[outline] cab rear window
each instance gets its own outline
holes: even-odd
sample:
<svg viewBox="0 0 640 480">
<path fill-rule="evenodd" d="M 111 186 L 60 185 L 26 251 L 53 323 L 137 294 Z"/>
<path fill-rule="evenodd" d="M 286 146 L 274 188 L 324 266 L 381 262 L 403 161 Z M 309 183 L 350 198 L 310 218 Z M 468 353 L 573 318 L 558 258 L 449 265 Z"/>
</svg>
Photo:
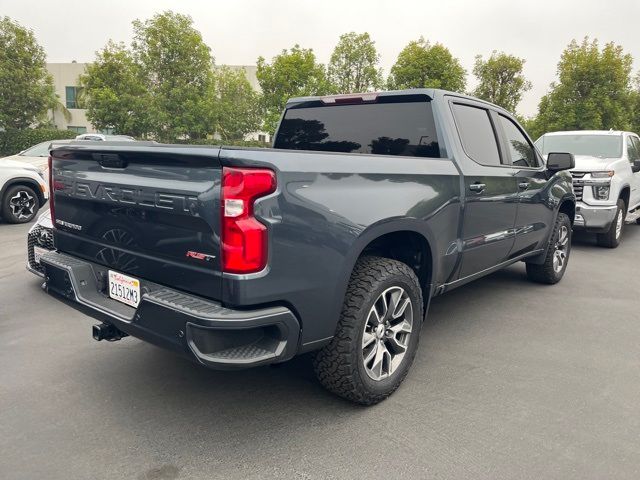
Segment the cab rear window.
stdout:
<svg viewBox="0 0 640 480">
<path fill-rule="evenodd" d="M 274 144 L 274 148 L 301 150 L 424 157 L 441 157 L 431 105 L 428 97 L 416 95 L 396 98 L 392 96 L 379 98 L 376 103 L 326 105 L 321 102 L 309 102 L 287 109 L 277 134 Z"/>
</svg>

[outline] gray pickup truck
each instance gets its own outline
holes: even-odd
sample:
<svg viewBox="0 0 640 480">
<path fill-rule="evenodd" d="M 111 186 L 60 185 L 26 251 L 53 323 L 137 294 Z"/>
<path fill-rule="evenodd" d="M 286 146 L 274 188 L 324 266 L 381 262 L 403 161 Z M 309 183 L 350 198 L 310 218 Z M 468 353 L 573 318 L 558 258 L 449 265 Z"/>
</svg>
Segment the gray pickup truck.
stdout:
<svg viewBox="0 0 640 480">
<path fill-rule="evenodd" d="M 405 378 L 416 353 L 422 324 L 432 297 L 522 260 L 531 280 L 551 284 L 560 281 L 567 267 L 576 202 L 568 169 L 575 165 L 571 154 L 550 152 L 545 163 L 522 128 L 507 111 L 476 99 L 442 90 L 417 90 L 292 99 L 288 102 L 271 149 L 97 142 L 63 145 L 51 151 L 51 208 L 57 252 L 42 255 L 47 291 L 99 320 L 92 333 L 97 340 L 117 340 L 128 334 L 172 350 L 210 368 L 229 369 L 283 362 L 299 354 L 314 351 L 314 367 L 321 383 L 336 394 L 362 404 L 375 404 L 390 395 Z"/>
</svg>

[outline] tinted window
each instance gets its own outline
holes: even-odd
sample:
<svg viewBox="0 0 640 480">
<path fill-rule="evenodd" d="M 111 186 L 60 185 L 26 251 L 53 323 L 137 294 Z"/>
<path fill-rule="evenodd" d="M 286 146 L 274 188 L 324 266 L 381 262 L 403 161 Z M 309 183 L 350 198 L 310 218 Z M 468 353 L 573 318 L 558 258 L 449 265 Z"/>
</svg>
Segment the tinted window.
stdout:
<svg viewBox="0 0 640 480">
<path fill-rule="evenodd" d="M 485 109 L 459 104 L 454 104 L 453 107 L 456 122 L 465 152 L 474 160 L 480 164 L 492 166 L 501 165 L 500 158 L 494 131 L 490 120 L 488 111 Z"/>
<path fill-rule="evenodd" d="M 637 138 L 639 137 L 632 137 L 633 142 L 635 146 L 638 157 L 640 157 L 640 139 Z"/>
<path fill-rule="evenodd" d="M 425 100 L 417 101 L 398 102 L 382 99 L 378 103 L 347 105 L 326 105 L 313 103 L 312 106 L 294 107 L 287 110 L 281 124 L 274 144 L 274 148 L 306 150 L 412 156 L 433 157 L 440 156 L 431 103 Z"/>
<path fill-rule="evenodd" d="M 582 134 L 567 134 L 555 135 L 545 135 L 539 139 L 541 152 L 545 155 L 552 152 L 571 153 L 575 155 L 593 156 L 604 158 L 620 158 L 622 154 L 622 136 L 619 134 L 602 135 Z"/>
<path fill-rule="evenodd" d="M 504 131 L 510 153 L 512 163 L 514 166 L 525 167 L 534 167 L 538 166 L 534 148 L 528 140 L 516 125 L 516 124 L 506 117 L 499 115 L 500 122 Z"/>
<path fill-rule="evenodd" d="M 627 151 L 628 159 L 632 164 L 635 160 L 640 159 L 640 152 L 638 152 L 637 147 L 637 141 L 635 142 L 633 141 L 633 137 L 627 137 Z"/>
</svg>

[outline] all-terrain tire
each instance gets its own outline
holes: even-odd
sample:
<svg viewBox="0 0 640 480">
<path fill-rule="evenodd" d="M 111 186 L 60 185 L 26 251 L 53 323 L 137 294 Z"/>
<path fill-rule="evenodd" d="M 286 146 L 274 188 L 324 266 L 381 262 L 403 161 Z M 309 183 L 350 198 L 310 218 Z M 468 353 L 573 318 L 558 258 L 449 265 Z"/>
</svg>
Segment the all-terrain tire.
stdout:
<svg viewBox="0 0 640 480">
<path fill-rule="evenodd" d="M 314 360 L 314 369 L 321 384 L 330 391 L 353 402 L 365 405 L 375 404 L 385 399 L 397 389 L 407 374 L 416 354 L 423 317 L 423 301 L 420 283 L 414 271 L 407 265 L 398 261 L 382 257 L 368 256 L 358 260 L 351 275 L 342 310 L 335 334 L 331 342 L 316 353 Z M 386 378 L 375 380 L 367 374 L 365 366 L 363 339 L 366 324 L 370 328 L 368 320 L 375 302 L 379 301 L 384 292 L 398 287 L 405 291 L 411 302 L 411 312 L 412 326 L 404 356 L 395 370 Z"/>
<path fill-rule="evenodd" d="M 530 280 L 538 283 L 551 284 L 556 284 L 561 280 L 566 270 L 569 258 L 571 248 L 572 226 L 569 217 L 560 211 L 556 219 L 550 241 L 546 250 L 544 262 L 540 264 L 526 263 L 526 269 L 527 275 Z M 563 260 L 560 268 L 558 268 L 559 254 L 559 249 L 563 252 L 562 256 Z M 566 236 L 563 237 L 563 231 Z"/>
</svg>

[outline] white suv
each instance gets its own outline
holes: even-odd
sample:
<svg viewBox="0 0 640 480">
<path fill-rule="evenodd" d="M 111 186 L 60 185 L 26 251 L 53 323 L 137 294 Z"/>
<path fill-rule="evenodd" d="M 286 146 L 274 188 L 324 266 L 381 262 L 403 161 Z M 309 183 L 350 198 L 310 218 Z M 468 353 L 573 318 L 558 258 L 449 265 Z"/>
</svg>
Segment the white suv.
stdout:
<svg viewBox="0 0 640 480">
<path fill-rule="evenodd" d="M 40 207 L 48 200 L 47 173 L 45 169 L 36 165 L 3 157 L 0 161 L 0 215 L 7 223 L 27 223 L 35 217 Z"/>
<path fill-rule="evenodd" d="M 550 152 L 569 152 L 574 154 L 576 166 L 572 171 L 574 191 L 577 198 L 576 214 L 574 227 L 581 228 L 597 233 L 598 245 L 614 248 L 619 245 L 626 217 L 630 213 L 640 209 L 640 138 L 635 133 L 618 131 L 567 131 L 547 133 L 534 142 L 545 158 Z"/>
</svg>

